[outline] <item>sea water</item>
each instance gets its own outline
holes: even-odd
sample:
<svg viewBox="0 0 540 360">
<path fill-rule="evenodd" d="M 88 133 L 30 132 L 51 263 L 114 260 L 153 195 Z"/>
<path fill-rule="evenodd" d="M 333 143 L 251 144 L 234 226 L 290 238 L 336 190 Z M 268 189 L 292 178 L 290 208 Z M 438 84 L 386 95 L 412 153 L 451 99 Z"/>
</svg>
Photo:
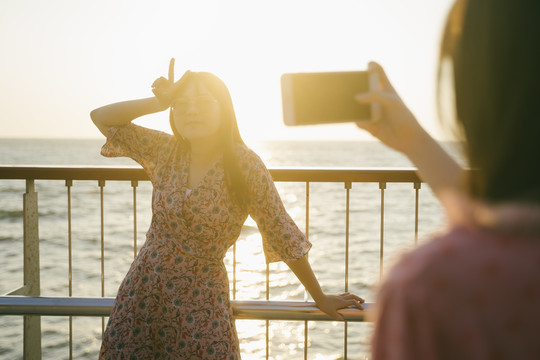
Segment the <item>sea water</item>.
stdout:
<svg viewBox="0 0 540 360">
<path fill-rule="evenodd" d="M 343 183 L 310 183 L 309 212 L 309 228 L 306 230 L 306 183 L 280 183 L 275 184 L 288 211 L 301 229 L 308 232 L 313 246 L 308 257 L 325 293 L 339 293 L 345 289 L 345 223 L 346 193 Z M 403 156 L 374 141 L 265 141 L 248 144 L 258 153 L 269 168 L 284 167 L 364 168 L 411 167 L 411 163 Z M 378 183 L 354 184 L 350 192 L 350 240 L 349 290 L 373 302 L 380 277 L 379 266 L 381 226 L 381 193 Z M 71 215 L 73 266 L 72 272 L 73 296 L 101 297 L 101 236 L 100 189 L 96 181 L 74 181 L 71 190 Z M 66 182 L 37 180 L 39 215 L 41 296 L 68 296 L 68 200 Z M 132 160 L 125 158 L 103 158 L 99 153 L 103 141 L 98 139 L 0 139 L 0 165 L 117 166 L 138 166 Z M 133 189 L 130 182 L 108 181 L 104 188 L 105 296 L 113 298 L 134 256 L 133 242 L 134 232 Z M 4 294 L 22 285 L 23 194 L 26 186 L 24 180 L 0 180 L 0 293 Z M 384 273 L 400 253 L 415 247 L 414 219 L 415 193 L 412 184 L 389 184 L 384 193 Z M 237 300 L 266 299 L 265 265 L 260 236 L 253 221 L 249 219 L 237 243 Z M 304 359 L 304 321 L 269 321 L 269 351 L 271 359 Z M 339 359 L 343 357 L 344 323 L 330 321 L 308 323 L 308 359 Z M 43 359 L 69 359 L 69 319 L 65 317 L 41 317 Z M 73 358 L 78 359 L 96 359 L 99 349 L 103 323 L 101 318 L 73 317 Z M 270 300 L 309 300 L 301 285 L 284 263 L 270 265 Z M 237 326 L 243 359 L 265 359 L 266 322 L 257 320 L 237 320 Z M 441 207 L 427 186 L 421 185 L 418 242 L 426 241 L 430 234 L 443 229 L 444 223 Z M 23 359 L 22 316 L 2 316 L 0 320 L 0 359 Z M 372 323 L 349 323 L 347 327 L 348 357 L 352 359 L 368 359 Z M 139 249 L 142 244 L 151 219 L 150 199 L 152 190 L 149 182 L 140 182 L 137 188 L 136 232 Z M 224 259 L 232 280 L 232 251 Z"/>
</svg>

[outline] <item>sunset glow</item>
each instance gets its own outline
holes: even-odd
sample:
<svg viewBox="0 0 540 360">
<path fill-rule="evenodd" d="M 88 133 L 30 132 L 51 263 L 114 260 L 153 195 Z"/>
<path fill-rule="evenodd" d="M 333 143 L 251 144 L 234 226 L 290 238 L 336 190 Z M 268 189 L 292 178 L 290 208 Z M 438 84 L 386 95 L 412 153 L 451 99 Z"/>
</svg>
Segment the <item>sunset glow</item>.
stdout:
<svg viewBox="0 0 540 360">
<path fill-rule="evenodd" d="M 284 1 L 255 2 L 244 0 L 222 1 L 215 0 L 150 2 L 146 1 L 46 1 L 0 2 L 0 44 L 3 54 L 0 69 L 0 105 L 2 109 L 0 131 L 1 137 L 100 137 L 87 115 L 91 110 L 107 103 L 135 98 L 151 96 L 150 86 L 157 76 L 166 75 L 169 58 L 176 58 L 176 77 L 188 69 L 210 71 L 221 77 L 229 87 L 232 94 L 241 131 L 247 143 L 259 139 L 361 138 L 367 136 L 352 125 L 327 126 L 307 128 L 287 128 L 282 124 L 280 86 L 280 77 L 284 72 L 363 70 L 369 60 L 376 60 L 383 65 L 408 104 L 428 129 L 434 129 L 436 112 L 434 97 L 435 71 L 439 35 L 450 1 L 413 0 L 405 2 L 397 0 L 368 1 L 348 0 L 332 3 L 325 1 Z M 147 126 L 169 131 L 166 113 L 140 120 Z"/>
</svg>

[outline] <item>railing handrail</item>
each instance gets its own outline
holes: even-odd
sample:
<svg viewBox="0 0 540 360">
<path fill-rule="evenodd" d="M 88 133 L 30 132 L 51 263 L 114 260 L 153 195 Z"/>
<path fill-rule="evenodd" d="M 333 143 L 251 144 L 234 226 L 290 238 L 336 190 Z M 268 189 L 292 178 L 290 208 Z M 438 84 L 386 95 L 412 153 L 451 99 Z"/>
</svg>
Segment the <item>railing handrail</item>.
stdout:
<svg viewBox="0 0 540 360">
<path fill-rule="evenodd" d="M 114 299 L 104 297 L 103 266 L 104 241 L 103 218 L 103 189 L 107 181 L 130 181 L 133 188 L 134 218 L 134 254 L 137 248 L 136 235 L 136 189 L 139 181 L 150 181 L 149 177 L 140 166 L 80 166 L 0 165 L 0 180 L 26 180 L 26 191 L 23 195 L 24 286 L 0 297 L 0 315 L 24 315 L 24 359 L 41 359 L 41 329 L 40 316 L 55 315 L 70 316 L 70 359 L 72 350 L 72 329 L 71 316 L 102 316 L 102 333 L 105 328 L 104 318 L 110 314 Z M 69 296 L 53 298 L 40 296 L 39 285 L 40 280 L 39 261 L 38 208 L 35 187 L 36 180 L 65 180 L 68 197 L 68 244 L 71 260 L 71 242 L 70 203 L 73 180 L 97 181 L 100 188 L 101 208 L 101 234 L 102 298 L 76 298 L 71 296 L 71 282 Z M 275 182 L 304 182 L 306 186 L 306 236 L 309 228 L 309 187 L 312 182 L 344 183 L 346 192 L 346 246 L 345 291 L 348 291 L 349 207 L 349 192 L 353 183 L 378 183 L 380 191 L 381 215 L 380 246 L 380 273 L 382 274 L 384 219 L 384 192 L 388 183 L 408 183 L 414 185 L 415 195 L 415 245 L 418 231 L 418 193 L 422 183 L 415 168 L 345 168 L 301 167 L 287 168 L 268 168 Z M 304 320 L 304 358 L 307 359 L 308 340 L 307 331 L 307 322 L 314 320 L 332 320 L 311 302 L 291 302 L 262 300 L 240 301 L 233 296 L 231 304 L 236 319 L 255 319 L 266 320 L 266 345 L 268 355 L 268 320 Z M 344 357 L 347 358 L 347 322 L 371 321 L 369 314 L 371 304 L 367 304 L 366 311 L 351 308 L 340 310 L 346 321 L 344 325 Z M 267 293 L 268 295 L 269 272 L 266 268 Z M 235 281 L 233 275 L 233 295 L 235 294 Z M 69 275 L 71 280 L 71 261 Z"/>
<path fill-rule="evenodd" d="M 346 168 L 298 167 L 292 168 L 277 167 L 268 169 L 275 181 L 296 182 L 395 182 L 417 183 L 421 181 L 415 168 L 410 167 L 394 168 Z M 13 180 L 20 179 L 51 180 L 109 180 L 116 181 L 137 180 L 144 181 L 149 179 L 142 167 L 130 166 L 42 166 L 0 165 L 0 179 L 9 179 Z"/>
<path fill-rule="evenodd" d="M 54 316 L 109 316 L 114 302 L 114 297 L 41 297 L 19 296 L 0 296 L 0 315 L 31 315 Z M 288 320 L 319 320 L 334 321 L 330 317 L 321 311 L 314 302 L 294 301 L 235 300 L 231 300 L 234 315 L 236 319 Z M 358 322 L 370 320 L 368 313 L 374 304 L 366 303 L 363 311 L 351 308 L 339 310 L 346 321 Z"/>
</svg>

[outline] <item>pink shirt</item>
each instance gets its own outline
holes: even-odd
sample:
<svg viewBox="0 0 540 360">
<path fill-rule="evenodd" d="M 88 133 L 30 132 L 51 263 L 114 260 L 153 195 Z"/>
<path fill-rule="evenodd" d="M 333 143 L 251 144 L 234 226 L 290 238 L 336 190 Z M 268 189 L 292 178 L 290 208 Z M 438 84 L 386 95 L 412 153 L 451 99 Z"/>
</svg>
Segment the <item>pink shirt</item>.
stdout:
<svg viewBox="0 0 540 360">
<path fill-rule="evenodd" d="M 390 272 L 379 293 L 377 304 L 376 327 L 373 340 L 373 359 L 476 359 L 540 359 L 540 230 L 540 216 L 535 212 L 521 211 L 516 212 L 510 211 L 499 213 L 529 214 L 525 216 L 504 217 L 510 221 L 503 222 L 503 226 L 489 227 L 456 225 L 445 234 L 416 249 L 403 257 Z M 519 223 L 526 218 L 526 227 Z"/>
</svg>

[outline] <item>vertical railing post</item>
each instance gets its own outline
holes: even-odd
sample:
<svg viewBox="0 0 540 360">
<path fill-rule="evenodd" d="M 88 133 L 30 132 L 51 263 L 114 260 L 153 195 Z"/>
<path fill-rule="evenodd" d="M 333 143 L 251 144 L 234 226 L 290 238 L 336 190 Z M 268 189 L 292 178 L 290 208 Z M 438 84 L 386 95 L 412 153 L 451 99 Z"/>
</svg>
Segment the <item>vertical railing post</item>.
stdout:
<svg viewBox="0 0 540 360">
<path fill-rule="evenodd" d="M 381 201 L 380 199 L 381 204 L 380 209 L 381 209 L 380 220 L 380 256 L 379 263 L 380 261 L 379 272 L 379 277 L 381 281 L 383 274 L 384 247 L 384 192 L 386 188 L 386 182 L 380 182 L 379 184 L 379 188 L 381 192 Z"/>
<path fill-rule="evenodd" d="M 345 182 L 344 186 L 346 190 L 346 218 L 345 241 L 345 288 L 345 292 L 349 292 L 349 255 L 350 239 L 349 235 L 350 219 L 350 190 L 352 187 L 352 182 Z M 344 321 L 344 359 L 348 359 L 348 325 L 347 321 Z"/>
<path fill-rule="evenodd" d="M 265 341 L 266 346 L 265 359 L 268 360 L 269 358 L 270 353 L 269 348 L 269 320 L 265 320 L 265 328 L 266 332 Z M 270 272 L 269 263 L 266 263 L 266 300 L 269 301 L 270 299 L 270 282 L 269 277 Z"/>
<path fill-rule="evenodd" d="M 67 191 L 67 205 L 68 209 L 67 213 L 68 217 L 68 293 L 69 297 L 73 297 L 73 278 L 72 245 L 72 231 L 71 200 L 71 188 L 73 184 L 73 180 L 69 179 L 66 179 L 65 184 Z M 73 317 L 69 315 L 69 360 L 73 359 Z"/>
<path fill-rule="evenodd" d="M 310 189 L 310 185 L 309 181 L 306 181 L 306 226 L 305 231 L 306 239 L 310 240 L 309 239 L 309 211 Z M 308 347 L 309 343 L 308 334 L 308 322 L 306 319 L 304 322 L 304 360 L 308 360 Z M 308 293 L 309 292 L 305 291 L 305 301 L 309 300 L 308 299 Z M 307 254 L 306 257 L 308 259 L 309 254 Z"/>
<path fill-rule="evenodd" d="M 421 188 L 421 184 L 420 182 L 416 182 L 414 183 L 415 195 L 415 228 L 414 232 L 415 246 L 417 246 L 418 242 L 418 236 L 419 210 L 419 189 Z"/>
<path fill-rule="evenodd" d="M 38 213 L 38 200 L 34 179 L 26 179 L 26 192 L 23 196 L 23 236 L 24 248 L 23 252 L 24 260 L 24 295 L 29 296 L 40 296 L 40 275 L 39 252 Z M 24 359 L 41 359 L 41 316 L 24 316 Z"/>
<path fill-rule="evenodd" d="M 138 250 L 137 245 L 137 196 L 136 198 L 138 182 L 137 180 L 131 180 L 131 185 L 133 189 L 133 220 L 134 218 L 133 225 L 133 245 L 134 259 L 136 258 Z"/>
<path fill-rule="evenodd" d="M 236 300 L 236 295 L 237 289 L 236 285 L 237 281 L 237 275 L 236 277 L 237 268 L 236 263 L 237 261 L 236 256 L 237 250 L 236 245 L 236 241 L 233 245 L 233 288 L 232 290 L 233 300 Z"/>
<path fill-rule="evenodd" d="M 101 297 L 105 297 L 105 254 L 104 256 L 105 245 L 104 224 L 105 220 L 104 219 L 104 191 L 105 181 L 106 180 L 102 179 L 98 181 L 98 185 L 100 189 L 100 206 L 101 228 L 101 256 L 100 254 L 101 262 Z M 105 331 L 105 317 L 102 317 L 102 337 Z"/>
</svg>

